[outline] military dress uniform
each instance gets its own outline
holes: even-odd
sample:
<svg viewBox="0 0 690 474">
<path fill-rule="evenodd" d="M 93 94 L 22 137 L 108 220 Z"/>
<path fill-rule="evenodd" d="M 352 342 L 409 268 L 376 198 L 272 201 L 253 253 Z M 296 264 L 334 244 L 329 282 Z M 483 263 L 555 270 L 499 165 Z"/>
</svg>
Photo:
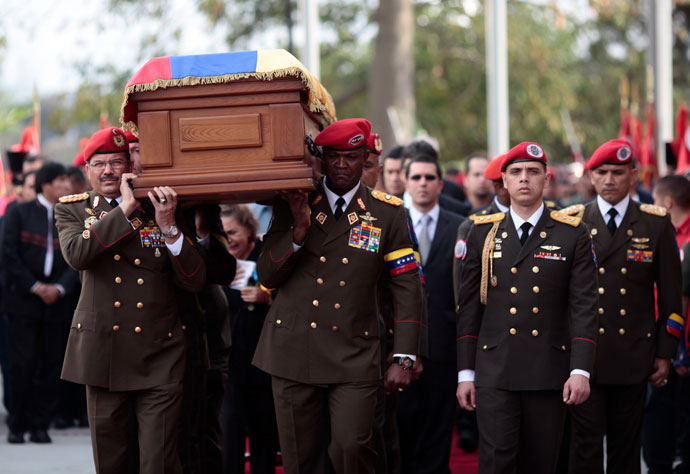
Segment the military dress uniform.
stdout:
<svg viewBox="0 0 690 474">
<path fill-rule="evenodd" d="M 63 198 L 55 208 L 61 248 L 67 262 L 81 273 L 82 291 L 72 322 L 62 373 L 63 379 L 86 384 L 90 427 L 97 472 L 181 473 L 175 442 L 184 371 L 185 338 L 175 298 L 176 286 L 191 292 L 199 291 L 205 283 L 205 268 L 201 256 L 187 240 L 183 241 L 179 255 L 175 256 L 166 248 L 152 212 L 135 211 L 127 220 L 119 207 L 114 207 L 102 196 L 93 191 Z M 126 408 L 108 406 L 109 396 L 128 397 Z"/>
<path fill-rule="evenodd" d="M 377 283 L 384 273 L 388 276 L 396 317 L 394 324 L 394 353 L 417 355 L 421 308 L 420 282 L 405 210 L 400 199 L 368 188 L 360 183 L 341 217 L 336 220 L 321 184 L 310 197 L 311 223 L 303 246 L 296 252 L 293 246 L 293 218 L 287 203 L 281 199 L 275 201 L 273 220 L 258 262 L 258 275 L 263 286 L 281 289 L 267 316 L 253 361 L 256 366 L 272 375 L 281 447 L 287 472 L 327 472 L 326 448 L 337 472 L 373 472 L 375 454 L 368 444 L 371 436 L 377 387 L 381 376 Z M 303 400 L 286 403 L 286 397 L 295 395 L 301 387 L 308 393 Z"/>
<path fill-rule="evenodd" d="M 599 343 L 592 381 L 592 394 L 587 402 L 572 409 L 574 433 L 571 455 L 571 472 L 581 473 L 603 472 L 603 436 L 607 435 L 608 473 L 629 473 L 640 472 L 639 456 L 644 403 L 648 377 L 653 371 L 654 358 L 672 358 L 676 355 L 678 339 L 666 330 L 668 320 L 681 314 L 681 279 L 680 260 L 674 237 L 674 229 L 665 209 L 647 204 L 642 205 L 630 199 L 620 226 L 611 236 L 596 200 L 586 206 L 583 219 L 590 229 L 598 263 L 599 323 Z M 658 320 L 655 316 L 655 286 L 658 294 Z"/>
</svg>

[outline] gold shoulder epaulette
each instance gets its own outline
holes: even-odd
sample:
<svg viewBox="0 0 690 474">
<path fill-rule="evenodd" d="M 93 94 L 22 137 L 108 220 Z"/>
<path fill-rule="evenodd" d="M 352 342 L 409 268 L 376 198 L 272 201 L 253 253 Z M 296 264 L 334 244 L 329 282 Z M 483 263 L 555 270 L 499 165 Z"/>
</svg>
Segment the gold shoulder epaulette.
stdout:
<svg viewBox="0 0 690 474">
<path fill-rule="evenodd" d="M 476 225 L 497 222 L 502 221 L 505 217 L 505 213 L 501 212 L 483 216 L 479 216 L 475 215 L 473 221 Z"/>
<path fill-rule="evenodd" d="M 60 203 L 70 203 L 83 201 L 89 198 L 89 193 L 87 192 L 82 192 L 84 193 L 77 194 L 73 194 L 60 197 L 59 200 Z"/>
<path fill-rule="evenodd" d="M 565 214 L 571 216 L 578 214 L 583 213 L 586 207 L 582 204 L 576 204 L 569 206 L 558 211 L 562 214 Z"/>
<path fill-rule="evenodd" d="M 580 216 L 573 216 L 565 214 L 561 211 L 552 210 L 550 214 L 551 218 L 555 220 L 575 227 L 579 226 L 582 220 Z"/>
<path fill-rule="evenodd" d="M 403 200 L 397 197 L 390 194 L 383 193 L 377 190 L 372 190 L 371 193 L 374 198 L 381 201 L 394 206 L 399 206 L 403 204 Z"/>
<path fill-rule="evenodd" d="M 469 216 L 468 219 L 472 220 L 473 222 L 477 219 L 482 216 L 484 216 L 488 213 L 487 209 L 485 209 L 481 211 L 476 213 Z"/>
<path fill-rule="evenodd" d="M 640 210 L 646 213 L 662 217 L 666 216 L 667 210 L 665 207 L 647 204 L 640 204 Z"/>
</svg>

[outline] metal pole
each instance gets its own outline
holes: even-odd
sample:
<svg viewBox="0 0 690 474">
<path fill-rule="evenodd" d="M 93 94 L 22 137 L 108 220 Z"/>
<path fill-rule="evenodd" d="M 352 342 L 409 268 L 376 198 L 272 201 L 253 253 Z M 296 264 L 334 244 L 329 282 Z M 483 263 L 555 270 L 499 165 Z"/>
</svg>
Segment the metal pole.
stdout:
<svg viewBox="0 0 690 474">
<path fill-rule="evenodd" d="M 509 119 L 508 86 L 507 35 L 506 0 L 485 0 L 486 9 L 485 13 L 486 35 L 487 105 L 488 154 L 492 157 L 508 151 L 509 145 Z"/>
<path fill-rule="evenodd" d="M 674 133 L 673 94 L 672 39 L 672 0 L 655 0 L 654 4 L 655 38 L 654 43 L 656 51 L 654 57 L 656 65 L 655 93 L 656 97 L 656 115 L 658 122 L 657 147 L 658 167 L 660 176 L 667 174 L 667 165 L 665 159 L 665 143 L 671 141 Z"/>
<path fill-rule="evenodd" d="M 307 68 L 316 78 L 320 78 L 320 59 L 319 36 L 319 27 L 318 0 L 304 0 L 305 18 L 305 42 L 304 63 Z"/>
</svg>

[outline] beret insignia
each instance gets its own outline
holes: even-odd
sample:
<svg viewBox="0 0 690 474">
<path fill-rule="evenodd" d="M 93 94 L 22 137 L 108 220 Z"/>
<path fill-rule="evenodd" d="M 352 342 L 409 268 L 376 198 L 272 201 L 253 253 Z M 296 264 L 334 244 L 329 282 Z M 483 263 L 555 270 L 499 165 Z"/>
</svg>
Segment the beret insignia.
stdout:
<svg viewBox="0 0 690 474">
<path fill-rule="evenodd" d="M 360 144 L 361 144 L 364 139 L 364 135 L 362 134 L 357 134 L 349 139 L 348 143 L 352 146 L 356 146 Z"/>
<path fill-rule="evenodd" d="M 375 150 L 379 153 L 381 153 L 383 149 L 381 140 L 379 136 L 376 136 L 374 144 L 375 146 Z"/>
<path fill-rule="evenodd" d="M 616 154 L 617 159 L 620 161 L 626 161 L 629 156 L 631 155 L 631 151 L 630 147 L 626 146 L 624 146 L 619 148 Z"/>
<path fill-rule="evenodd" d="M 531 144 L 526 147 L 526 152 L 531 156 L 535 158 L 541 158 L 544 154 L 544 153 L 541 147 L 535 144 Z"/>
</svg>

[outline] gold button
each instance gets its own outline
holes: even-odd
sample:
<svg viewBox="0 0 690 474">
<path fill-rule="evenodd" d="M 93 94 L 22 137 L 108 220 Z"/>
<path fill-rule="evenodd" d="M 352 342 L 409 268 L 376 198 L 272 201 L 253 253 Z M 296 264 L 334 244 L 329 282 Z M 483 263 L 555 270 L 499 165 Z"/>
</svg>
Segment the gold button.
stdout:
<svg viewBox="0 0 690 474">
<path fill-rule="evenodd" d="M 369 331 L 364 331 L 364 334 L 365 336 L 369 336 Z"/>
<path fill-rule="evenodd" d="M 619 333 L 620 335 L 624 335 L 625 333 L 625 329 L 621 328 L 620 330 L 619 328 Z"/>
<path fill-rule="evenodd" d="M 511 273 L 516 274 L 518 270 L 517 269 L 516 267 L 511 267 L 511 270 L 510 268 Z"/>
<path fill-rule="evenodd" d="M 319 277 L 316 281 L 318 285 L 322 285 L 323 283 L 323 279 Z"/>
<path fill-rule="evenodd" d="M 605 289 L 603 287 L 599 287 L 598 292 L 601 296 L 602 295 L 605 293 Z"/>
<path fill-rule="evenodd" d="M 488 348 L 488 347 L 487 345 L 483 345 L 483 347 L 482 347 L 485 352 Z"/>
<path fill-rule="evenodd" d="M 393 335 L 394 334 L 394 330 L 393 329 L 389 329 L 389 334 Z"/>
<path fill-rule="evenodd" d="M 509 333 L 512 335 L 516 335 L 517 331 L 515 328 L 510 328 Z"/>
<path fill-rule="evenodd" d="M 333 332 L 336 332 L 340 329 L 336 326 L 332 326 L 332 328 L 331 328 Z"/>
<path fill-rule="evenodd" d="M 533 292 L 536 294 L 537 294 L 541 291 L 540 290 L 539 286 L 534 286 L 533 288 Z"/>
<path fill-rule="evenodd" d="M 341 306 L 339 303 L 335 303 L 334 306 L 335 309 L 338 310 L 342 307 Z"/>
<path fill-rule="evenodd" d="M 119 308 L 121 305 L 120 301 L 115 301 L 114 303 L 114 307 L 117 308 Z"/>
<path fill-rule="evenodd" d="M 311 322 L 310 327 L 314 329 L 317 328 L 317 323 L 315 322 Z"/>
<path fill-rule="evenodd" d="M 534 314 L 538 314 L 539 313 L 539 309 L 538 307 L 534 307 L 533 306 L 532 311 Z"/>
<path fill-rule="evenodd" d="M 319 260 L 320 260 L 320 262 L 324 263 L 326 262 L 326 258 L 325 256 L 321 256 Z"/>
<path fill-rule="evenodd" d="M 141 261 L 139 258 L 137 258 L 134 260 L 134 264 L 136 265 L 140 265 Z"/>
<path fill-rule="evenodd" d="M 625 288 L 621 288 L 620 290 L 620 294 L 622 295 L 626 295 L 627 291 Z"/>
<path fill-rule="evenodd" d="M 186 325 L 182 325 L 181 328 L 184 332 L 185 331 L 187 330 L 187 326 Z"/>
<path fill-rule="evenodd" d="M 120 330 L 120 326 L 118 325 L 114 325 L 113 328 L 112 328 L 114 332 L 118 332 Z"/>
<path fill-rule="evenodd" d="M 81 329 L 82 326 L 81 323 L 78 323 L 77 326 L 78 329 Z"/>
<path fill-rule="evenodd" d="M 539 267 L 537 266 L 536 266 L 532 267 L 533 274 L 534 273 L 539 273 Z"/>
<path fill-rule="evenodd" d="M 628 229 L 626 233 L 627 233 L 628 236 L 632 236 L 633 235 L 633 231 L 630 229 Z"/>
<path fill-rule="evenodd" d="M 348 264 L 349 262 L 348 257 L 347 259 L 346 257 L 342 259 L 342 263 L 344 264 Z"/>
<path fill-rule="evenodd" d="M 138 309 L 142 309 L 144 306 L 142 302 L 138 302 L 137 305 L 136 305 Z"/>
<path fill-rule="evenodd" d="M 141 327 L 137 327 L 139 326 L 135 327 L 134 331 L 137 333 L 140 333 L 142 331 Z"/>
<path fill-rule="evenodd" d="M 312 306 L 318 307 L 319 305 L 319 301 L 317 300 L 313 300 L 312 304 L 314 305 Z"/>
<path fill-rule="evenodd" d="M 138 278 L 140 279 L 137 279 L 137 283 L 138 285 L 142 285 L 144 284 L 144 280 L 142 278 Z"/>
<path fill-rule="evenodd" d="M 459 312 L 459 305 L 456 305 L 455 310 L 456 313 Z"/>
<path fill-rule="evenodd" d="M 622 267 L 620 271 L 621 271 L 621 274 L 625 274 L 623 275 L 627 274 L 627 269 L 626 267 Z"/>
<path fill-rule="evenodd" d="M 121 257 L 120 256 L 119 254 L 115 254 L 113 258 L 114 258 L 115 261 L 119 261 Z"/>
<path fill-rule="evenodd" d="M 278 319 L 276 321 L 277 326 L 278 324 L 279 326 L 282 322 L 282 320 Z"/>
<path fill-rule="evenodd" d="M 173 335 L 172 332 L 169 332 L 168 335 L 169 338 L 172 338 Z"/>
<path fill-rule="evenodd" d="M 561 348 L 564 352 L 566 349 L 567 349 L 565 345 L 562 345 Z"/>
<path fill-rule="evenodd" d="M 601 308 L 598 308 L 598 313 L 601 315 L 603 315 L 605 311 L 603 307 L 599 307 Z"/>
<path fill-rule="evenodd" d="M 652 333 L 647 333 L 647 337 L 650 338 L 652 337 Z"/>
<path fill-rule="evenodd" d="M 510 314 L 515 315 L 517 312 L 517 308 L 513 307 L 511 307 L 510 310 Z"/>
<path fill-rule="evenodd" d="M 602 275 L 605 274 L 605 269 L 606 268 L 602 267 L 598 269 L 600 275 L 601 273 Z"/>
<path fill-rule="evenodd" d="M 344 281 L 340 281 L 339 284 L 340 287 L 344 287 L 346 284 L 346 282 Z"/>
<path fill-rule="evenodd" d="M 538 330 L 534 329 L 536 330 L 532 330 L 532 335 L 536 337 L 536 335 L 537 337 L 539 333 Z"/>
<path fill-rule="evenodd" d="M 605 333 L 605 329 L 602 327 L 600 328 L 599 329 L 599 334 L 603 335 Z"/>
<path fill-rule="evenodd" d="M 516 287 L 511 287 L 510 291 L 512 294 L 516 294 L 518 290 L 517 289 Z"/>
<path fill-rule="evenodd" d="M 118 276 L 118 277 L 115 278 L 115 282 L 116 284 L 120 284 L 122 282 L 122 278 Z"/>
<path fill-rule="evenodd" d="M 627 313 L 625 309 L 620 309 L 620 311 L 619 311 L 621 316 L 625 316 Z"/>
</svg>

